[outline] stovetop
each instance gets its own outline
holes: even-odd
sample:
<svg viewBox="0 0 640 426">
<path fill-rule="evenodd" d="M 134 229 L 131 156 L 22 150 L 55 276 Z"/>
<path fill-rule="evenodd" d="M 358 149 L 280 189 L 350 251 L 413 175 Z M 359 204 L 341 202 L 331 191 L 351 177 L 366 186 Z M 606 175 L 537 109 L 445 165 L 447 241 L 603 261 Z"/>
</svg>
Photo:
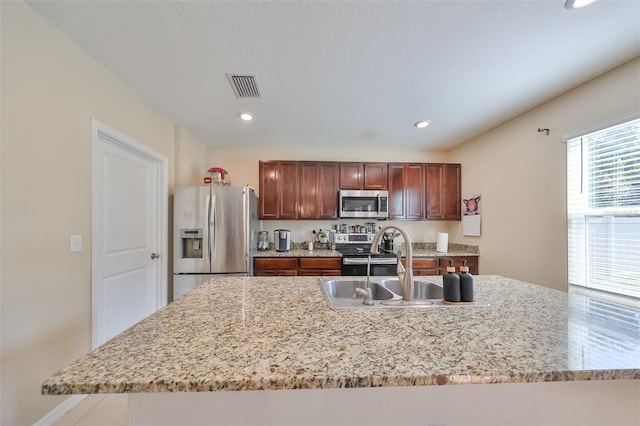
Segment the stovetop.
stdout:
<svg viewBox="0 0 640 426">
<path fill-rule="evenodd" d="M 344 255 L 342 256 L 349 256 L 353 257 L 358 256 L 367 256 L 371 255 L 373 257 L 395 257 L 395 254 L 391 253 L 383 253 L 385 252 L 374 254 L 370 252 L 370 244 L 363 245 L 357 244 L 352 244 L 344 245 L 338 244 L 335 249 Z"/>
<path fill-rule="evenodd" d="M 334 233 L 331 237 L 336 244 L 336 250 L 343 254 L 343 256 L 348 256 L 353 257 L 360 256 L 385 257 L 395 257 L 395 253 L 382 253 L 374 254 L 370 253 L 371 243 L 375 237 L 375 233 Z"/>
</svg>

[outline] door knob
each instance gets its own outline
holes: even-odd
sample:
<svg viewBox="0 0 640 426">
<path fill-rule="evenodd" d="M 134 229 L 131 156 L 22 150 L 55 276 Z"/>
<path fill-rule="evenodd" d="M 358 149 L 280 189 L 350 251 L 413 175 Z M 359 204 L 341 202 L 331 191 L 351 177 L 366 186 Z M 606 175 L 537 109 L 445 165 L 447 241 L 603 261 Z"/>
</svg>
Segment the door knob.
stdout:
<svg viewBox="0 0 640 426">
<path fill-rule="evenodd" d="M 153 260 L 159 258 L 160 256 L 160 254 L 156 253 L 152 253 L 151 255 L 151 259 Z"/>
</svg>

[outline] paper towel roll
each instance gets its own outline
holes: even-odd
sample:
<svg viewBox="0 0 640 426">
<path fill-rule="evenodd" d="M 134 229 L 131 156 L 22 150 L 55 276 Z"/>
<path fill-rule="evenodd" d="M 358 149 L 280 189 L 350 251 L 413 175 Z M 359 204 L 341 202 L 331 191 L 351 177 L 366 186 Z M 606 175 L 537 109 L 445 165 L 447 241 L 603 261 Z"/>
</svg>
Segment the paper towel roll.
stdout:
<svg viewBox="0 0 640 426">
<path fill-rule="evenodd" d="M 447 252 L 448 250 L 448 233 L 438 233 L 438 235 L 436 249 L 437 252 Z"/>
</svg>

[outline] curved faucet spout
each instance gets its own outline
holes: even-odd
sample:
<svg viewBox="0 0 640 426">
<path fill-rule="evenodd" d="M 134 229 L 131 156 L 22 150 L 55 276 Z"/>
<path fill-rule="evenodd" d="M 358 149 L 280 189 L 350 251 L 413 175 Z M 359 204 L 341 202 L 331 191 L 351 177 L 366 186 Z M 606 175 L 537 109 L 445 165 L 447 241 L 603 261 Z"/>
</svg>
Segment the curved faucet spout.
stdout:
<svg viewBox="0 0 640 426">
<path fill-rule="evenodd" d="M 412 265 L 412 245 L 411 240 L 406 230 L 396 225 L 386 225 L 380 229 L 373 239 L 370 250 L 371 253 L 378 253 L 379 251 L 378 247 L 382 236 L 385 231 L 393 229 L 400 232 L 404 240 L 406 248 L 406 268 L 402 269 L 402 265 L 400 259 L 400 251 L 398 251 L 398 277 L 402 285 L 404 301 L 412 302 L 414 297 L 414 283 Z"/>
</svg>

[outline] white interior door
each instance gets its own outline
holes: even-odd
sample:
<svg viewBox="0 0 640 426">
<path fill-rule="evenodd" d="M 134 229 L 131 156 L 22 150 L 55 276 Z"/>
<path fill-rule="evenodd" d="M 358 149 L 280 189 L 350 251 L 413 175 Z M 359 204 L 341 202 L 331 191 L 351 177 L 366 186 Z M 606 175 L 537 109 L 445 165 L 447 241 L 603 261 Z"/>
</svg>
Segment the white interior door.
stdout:
<svg viewBox="0 0 640 426">
<path fill-rule="evenodd" d="M 94 122 L 93 172 L 93 226 L 92 343 L 95 348 L 149 315 L 166 303 L 166 248 L 166 220 L 163 200 L 167 198 L 166 185 L 163 189 L 163 162 L 153 155 L 149 155 L 148 149 L 99 123 Z"/>
</svg>

